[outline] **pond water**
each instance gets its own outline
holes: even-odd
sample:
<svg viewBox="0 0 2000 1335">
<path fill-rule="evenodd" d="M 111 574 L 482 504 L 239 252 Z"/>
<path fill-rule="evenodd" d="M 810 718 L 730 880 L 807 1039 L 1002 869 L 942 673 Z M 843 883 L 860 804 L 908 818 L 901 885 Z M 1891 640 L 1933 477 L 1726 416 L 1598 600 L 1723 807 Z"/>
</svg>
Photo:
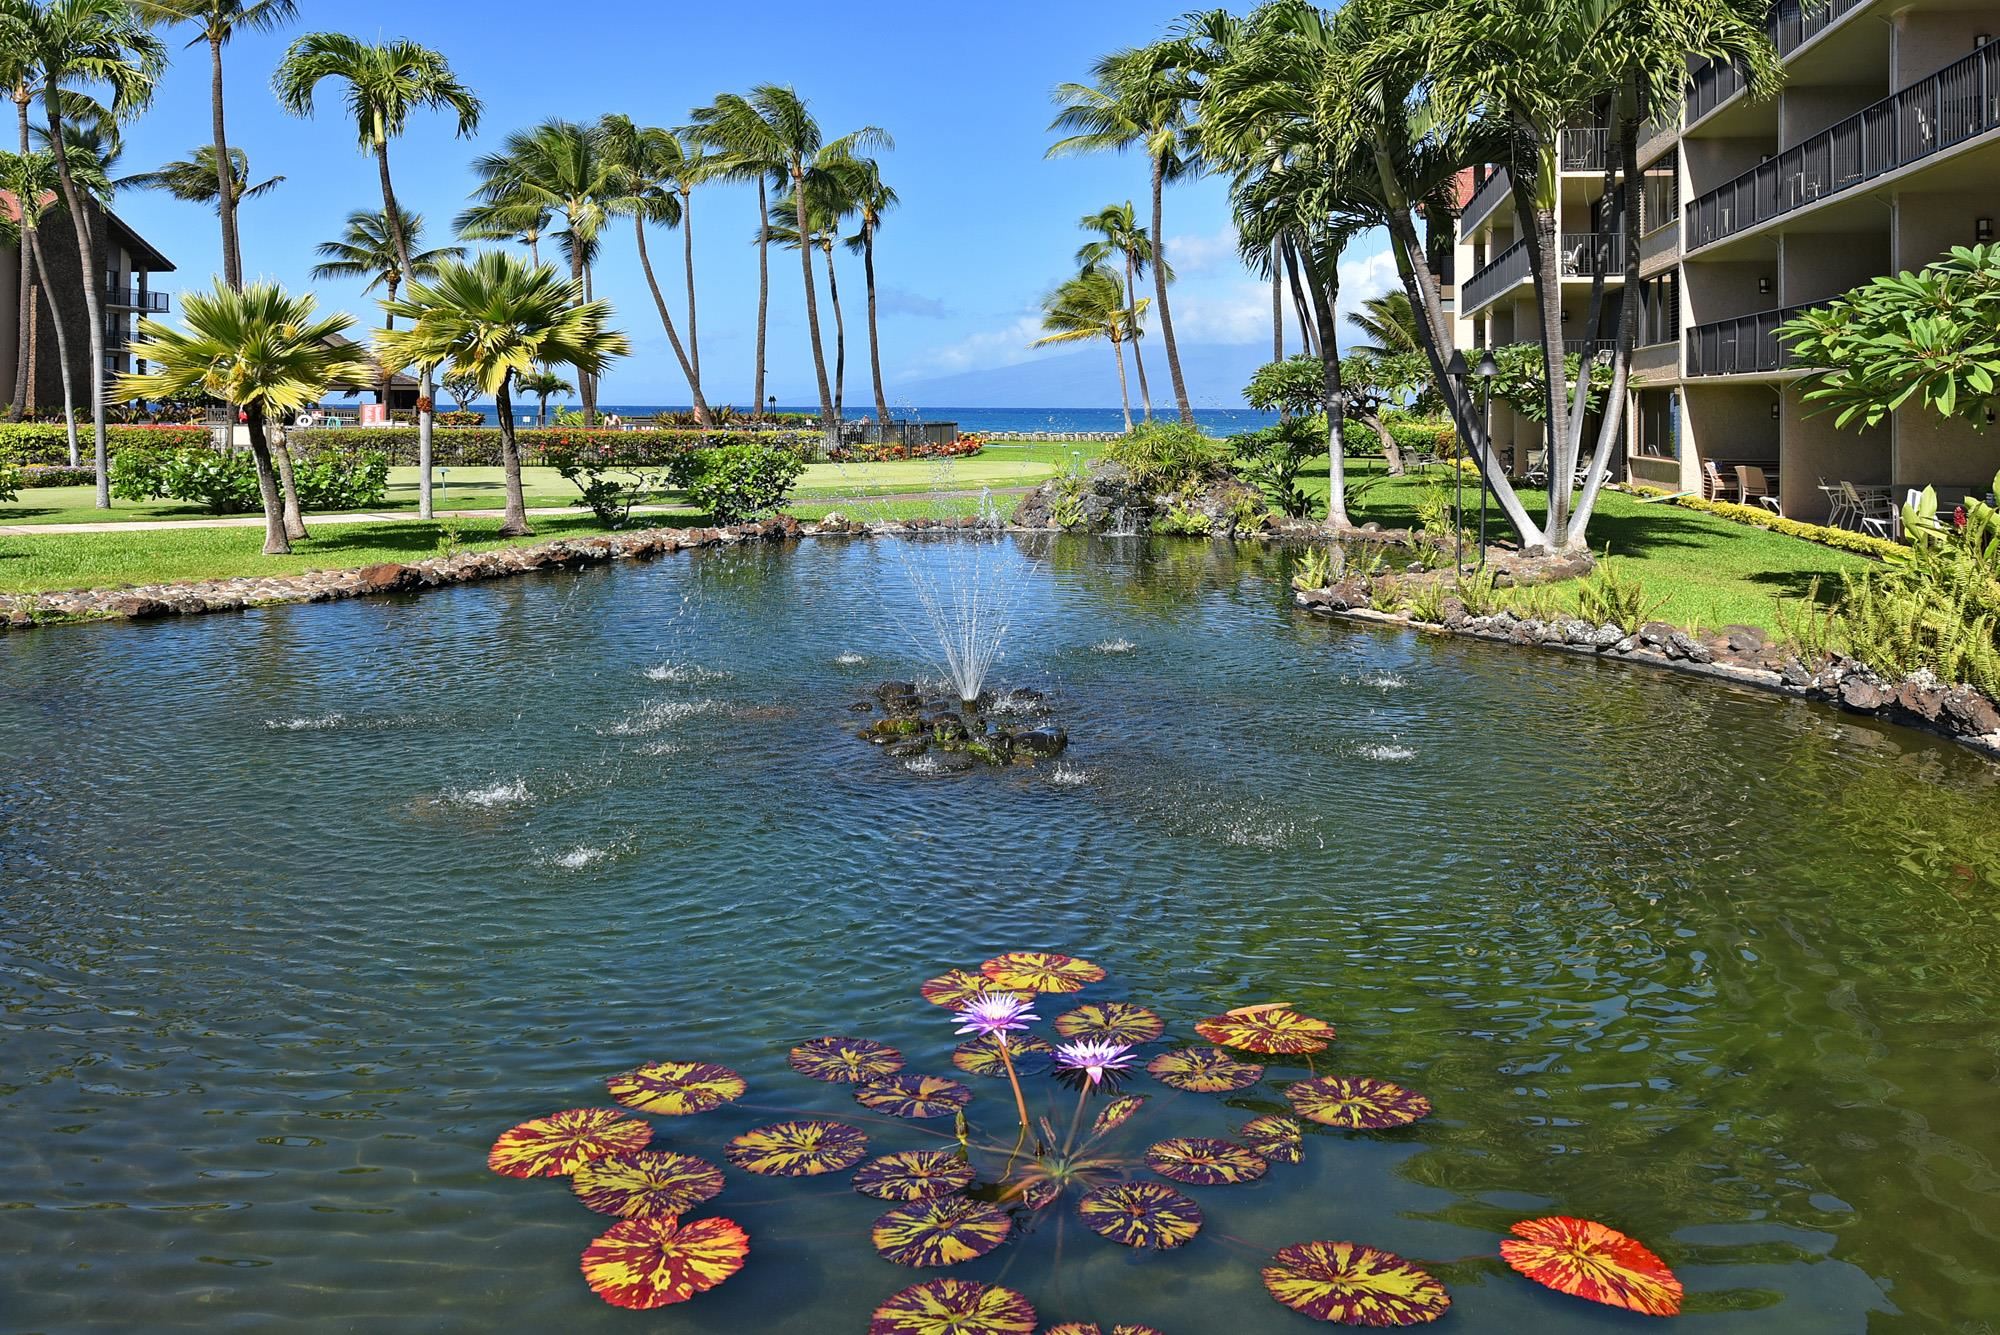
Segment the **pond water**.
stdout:
<svg viewBox="0 0 2000 1335">
<path fill-rule="evenodd" d="M 992 546 L 1019 592 L 999 682 L 1051 690 L 1073 742 L 1061 765 L 943 777 L 911 773 L 851 735 L 871 684 L 914 673 L 912 571 L 963 557 L 942 543 L 729 550 L 433 593 L 148 625 L 75 628 L 0 638 L 0 1327 L 48 1331 L 135 1329 L 858 1331 L 887 1295 L 939 1272 L 1009 1284 L 1055 1320 L 1144 1321 L 1171 1335 L 1315 1329 L 1262 1294 L 1257 1267 L 1282 1243 L 1351 1238 L 1421 1261 L 1453 1290 L 1444 1330 L 1637 1330 L 1647 1320 L 1552 1294 L 1502 1268 L 1494 1248 L 1512 1220 L 1558 1211 L 1601 1219 L 1651 1242 L 1687 1284 L 1690 1328 L 1711 1332 L 1988 1331 L 2000 1318 L 2000 779 L 1987 763 L 1918 735 L 1668 675 L 1311 620 L 1289 606 L 1284 555 L 1186 541 Z M 1208 1226 L 1184 1251 L 1139 1254 L 1085 1232 L 1059 1203 L 1025 1236 L 953 1272 L 907 1271 L 875 1257 L 866 1235 L 881 1207 L 833 1176 L 791 1182 L 730 1172 L 714 1207 L 752 1234 L 743 1274 L 690 1304 L 644 1319 L 603 1306 L 581 1283 L 578 1253 L 605 1225 L 555 1180 L 502 1179 L 484 1166 L 495 1135 L 529 1116 L 605 1102 L 602 1078 L 650 1059 L 725 1061 L 751 1081 L 744 1105 L 660 1124 L 660 1144 L 718 1160 L 727 1138 L 792 1108 L 863 1125 L 875 1153 L 934 1145 L 939 1123 L 891 1124 L 785 1066 L 791 1044 L 834 1032 L 896 1043 L 914 1071 L 950 1075 L 951 1026 L 916 994 L 923 978 L 1014 948 L 1071 950 L 1111 973 L 1080 999 L 1131 998 L 1159 1008 L 1177 1037 L 1218 1009 L 1281 998 L 1340 1027 L 1318 1069 L 1391 1078 L 1431 1097 L 1435 1117 L 1394 1133 L 1312 1132 L 1302 1162 L 1249 1185 L 1193 1189 Z M 1263 1085 L 1229 1097 L 1153 1092 L 1132 1142 L 1227 1129 L 1281 1101 L 1300 1064 L 1275 1058 Z M 1011 1125 L 1005 1082 L 966 1077 L 982 1127 Z"/>
</svg>

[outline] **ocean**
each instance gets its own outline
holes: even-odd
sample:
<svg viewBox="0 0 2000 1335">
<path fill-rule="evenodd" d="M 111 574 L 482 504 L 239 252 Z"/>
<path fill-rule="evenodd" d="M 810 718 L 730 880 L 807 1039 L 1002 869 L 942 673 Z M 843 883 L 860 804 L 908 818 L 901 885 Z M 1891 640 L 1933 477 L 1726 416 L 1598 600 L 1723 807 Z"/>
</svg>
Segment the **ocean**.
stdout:
<svg viewBox="0 0 2000 1335">
<path fill-rule="evenodd" d="M 1115 433 L 1124 430 L 1123 413 L 1115 408 L 1017 408 L 925 407 L 895 411 L 899 419 L 956 422 L 961 431 L 995 435 L 1014 433 Z M 1223 437 L 1275 423 L 1277 416 L 1248 409 L 1198 409 L 1194 410 L 1197 423 L 1207 434 Z M 662 411 L 685 411 L 685 405 L 600 404 L 600 413 L 615 414 L 629 421 L 640 421 Z M 872 414 L 849 405 L 846 416 L 853 421 Z M 484 412 L 489 423 L 494 420 L 492 405 L 474 405 L 474 410 Z M 780 406 L 780 412 L 816 412 L 817 408 Z M 532 404 L 527 414 L 521 414 L 517 403 L 517 417 L 532 417 Z M 557 405 L 551 404 L 552 417 Z"/>
</svg>

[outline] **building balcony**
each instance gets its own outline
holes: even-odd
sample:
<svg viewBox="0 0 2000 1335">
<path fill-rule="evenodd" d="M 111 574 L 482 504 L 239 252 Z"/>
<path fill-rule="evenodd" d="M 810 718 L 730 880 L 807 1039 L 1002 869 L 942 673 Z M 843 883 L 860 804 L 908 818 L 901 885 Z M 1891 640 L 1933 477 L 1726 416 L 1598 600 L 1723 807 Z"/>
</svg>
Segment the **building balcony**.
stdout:
<svg viewBox="0 0 2000 1335">
<path fill-rule="evenodd" d="M 1788 346 L 1776 335 L 1779 326 L 1811 307 L 1807 304 L 1760 312 L 1729 320 L 1694 326 L 1686 331 L 1686 376 L 1693 377 L 1770 374 L 1799 369 Z"/>
<path fill-rule="evenodd" d="M 1579 127 L 1559 132 L 1557 143 L 1557 165 L 1560 173 L 1602 172 L 1611 147 L 1609 130 L 1601 127 Z M 1458 235 L 1467 237 L 1511 199 L 1511 178 L 1507 167 L 1495 169 L 1479 186 L 1460 212 Z"/>
<path fill-rule="evenodd" d="M 1685 244 L 1691 252 L 1943 152 L 2000 126 L 2000 44 L 1990 44 L 1901 91 L 1850 116 L 1690 203 L 1685 210 Z"/>
<path fill-rule="evenodd" d="M 1609 281 L 1622 279 L 1624 257 L 1623 236 L 1615 233 L 1564 233 L 1559 240 L 1561 275 L 1564 279 L 1589 279 L 1602 272 Z M 1468 314 L 1489 304 L 1517 286 L 1532 280 L 1531 264 L 1525 241 L 1518 241 L 1499 253 L 1461 286 L 1462 313 Z"/>
<path fill-rule="evenodd" d="M 136 287 L 111 287 L 106 292 L 106 301 L 113 309 L 142 311 L 152 313 L 163 313 L 169 309 L 169 298 L 167 293 L 142 290 Z"/>
<path fill-rule="evenodd" d="M 1789 0 L 1781 0 L 1773 9 L 1769 22 L 1770 35 L 1781 61 L 1839 21 L 1846 14 L 1866 4 L 1869 0 Z M 1702 61 L 1692 68 L 1690 86 L 1685 98 L 1685 123 L 1691 125 L 1743 91 L 1745 79 L 1741 71 L 1732 65 Z"/>
</svg>

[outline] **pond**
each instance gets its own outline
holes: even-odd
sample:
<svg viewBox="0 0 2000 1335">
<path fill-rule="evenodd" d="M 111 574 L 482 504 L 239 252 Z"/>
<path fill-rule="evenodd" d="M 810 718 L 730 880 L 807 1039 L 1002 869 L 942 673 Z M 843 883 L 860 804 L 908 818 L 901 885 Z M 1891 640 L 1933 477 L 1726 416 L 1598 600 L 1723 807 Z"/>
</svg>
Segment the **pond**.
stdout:
<svg viewBox="0 0 2000 1335">
<path fill-rule="evenodd" d="M 1263 1294 L 1258 1267 L 1281 1244 L 1348 1238 L 1419 1261 L 1453 1292 L 1443 1330 L 1635 1330 L 1647 1320 L 1550 1293 L 1503 1268 L 1495 1246 L 1513 1220 L 1559 1212 L 1603 1220 L 1651 1243 L 1685 1281 L 1689 1316 L 1705 1332 L 1921 1331 L 2000 1324 L 2000 782 L 1992 765 L 1920 735 L 1669 674 L 1314 620 L 1290 607 L 1283 553 L 1185 541 L 1062 541 L 986 548 L 1017 593 L 997 683 L 1049 691 L 1071 742 L 1061 761 L 954 775 L 916 774 L 857 738 L 854 705 L 881 679 L 918 673 L 916 594 L 965 550 L 897 541 L 725 550 L 438 592 L 166 623 L 50 630 L 0 639 L 0 1122 L 0 1324 L 25 1331 L 218 1328 L 857 1332 L 889 1294 L 940 1272 L 1010 1285 L 1054 1321 L 1145 1322 L 1169 1334 L 1314 1330 Z M 1068 950 L 1110 973 L 1077 1000 L 1134 999 L 1160 1011 L 1176 1039 L 1219 1009 L 1282 999 L 1339 1028 L 1317 1070 L 1384 1077 L 1429 1096 L 1434 1116 L 1394 1132 L 1309 1131 L 1302 1160 L 1246 1185 L 1191 1189 L 1207 1224 L 1182 1251 L 1134 1252 L 1084 1231 L 1064 1202 L 996 1252 L 947 1272 L 905 1270 L 875 1256 L 867 1235 L 881 1209 L 836 1175 L 791 1182 L 729 1172 L 714 1206 L 752 1237 L 743 1273 L 693 1302 L 641 1319 L 599 1303 L 578 1275 L 579 1253 L 606 1225 L 556 1180 L 497 1177 L 485 1157 L 501 1130 L 555 1109 L 606 1105 L 605 1077 L 660 1058 L 726 1062 L 751 1084 L 742 1104 L 659 1123 L 659 1144 L 719 1162 L 727 1139 L 792 1109 L 865 1127 L 874 1153 L 934 1146 L 940 1122 L 893 1124 L 786 1067 L 787 1049 L 819 1034 L 858 1034 L 902 1048 L 912 1072 L 951 1075 L 952 1025 L 917 994 L 924 979 L 1010 949 Z M 1303 1061 L 1274 1057 L 1263 1083 L 1238 1095 L 1177 1094 L 1140 1075 L 1139 1139 L 1221 1134 L 1282 1102 Z M 1006 1082 L 964 1077 L 984 1130 L 1013 1131 Z"/>
</svg>

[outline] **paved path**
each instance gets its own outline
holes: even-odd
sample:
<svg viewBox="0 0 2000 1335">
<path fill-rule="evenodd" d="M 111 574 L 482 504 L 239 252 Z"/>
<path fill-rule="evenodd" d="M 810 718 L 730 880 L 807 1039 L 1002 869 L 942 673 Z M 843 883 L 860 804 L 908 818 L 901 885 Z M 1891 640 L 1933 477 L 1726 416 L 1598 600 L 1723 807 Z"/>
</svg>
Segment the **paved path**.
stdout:
<svg viewBox="0 0 2000 1335">
<path fill-rule="evenodd" d="M 82 523 L 0 524 L 0 536 L 237 528 L 262 528 L 266 519 L 260 514 L 185 520 L 138 520 Z M 860 507 L 869 505 L 978 498 L 984 491 L 947 491 L 894 494 L 800 498 L 807 503 Z M 415 521 L 414 511 L 373 512 L 308 513 L 306 517 L 310 525 Z M 439 510 L 438 518 L 465 519 L 501 519 L 505 514 L 501 508 Z M 586 507 L 529 507 L 528 517 L 588 515 Z M 682 506 L 635 506 L 634 514 L 697 514 L 693 508 Z M 991 495 L 1024 495 L 1033 487 L 991 488 Z"/>
</svg>

